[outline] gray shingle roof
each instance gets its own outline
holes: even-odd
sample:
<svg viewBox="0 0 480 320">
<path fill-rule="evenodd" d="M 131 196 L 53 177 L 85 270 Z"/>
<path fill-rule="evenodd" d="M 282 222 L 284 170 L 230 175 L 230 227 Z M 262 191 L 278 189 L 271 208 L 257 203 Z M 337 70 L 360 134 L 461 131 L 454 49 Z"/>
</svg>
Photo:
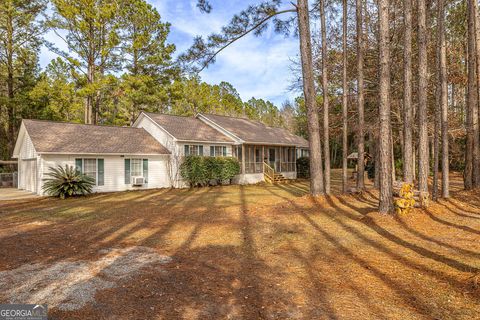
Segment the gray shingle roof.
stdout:
<svg viewBox="0 0 480 320">
<path fill-rule="evenodd" d="M 168 150 L 156 140 L 146 131 L 142 128 L 88 125 L 72 123 L 37 120 L 30 120 L 24 119 L 23 122 L 37 152 L 42 153 L 61 153 L 86 154 L 171 154 Z"/>
<path fill-rule="evenodd" d="M 178 140 L 187 141 L 217 142 L 223 143 L 227 142 L 232 144 L 234 141 L 217 130 L 206 124 L 202 121 L 194 117 L 178 116 L 164 114 L 148 113 L 144 113 Z"/>
<path fill-rule="evenodd" d="M 291 133 L 286 129 L 275 127 L 270 127 L 258 121 L 250 120 L 249 119 L 224 116 L 209 114 L 203 114 L 203 116 L 212 121 L 218 125 L 236 136 L 247 143 L 266 144 L 289 145 L 303 147 L 308 147 L 309 145 L 307 140 Z"/>
</svg>

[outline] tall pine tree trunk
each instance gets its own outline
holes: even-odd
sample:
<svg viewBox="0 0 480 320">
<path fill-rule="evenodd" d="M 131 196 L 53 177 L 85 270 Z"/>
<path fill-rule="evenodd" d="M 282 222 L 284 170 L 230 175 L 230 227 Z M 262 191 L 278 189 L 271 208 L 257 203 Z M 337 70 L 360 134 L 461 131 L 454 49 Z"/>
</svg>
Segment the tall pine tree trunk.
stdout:
<svg viewBox="0 0 480 320">
<path fill-rule="evenodd" d="M 345 194 L 348 190 L 348 159 L 347 161 L 348 153 L 348 100 L 347 65 L 347 0 L 343 0 L 343 17 L 342 26 L 343 30 L 342 37 L 342 43 L 343 53 L 342 57 L 343 61 L 342 76 L 343 87 L 342 100 L 342 120 L 343 124 L 342 139 L 342 181 L 343 191 Z"/>
<path fill-rule="evenodd" d="M 403 169 L 403 178 L 406 183 L 413 183 L 413 173 L 414 169 L 413 165 L 414 161 L 413 144 L 413 120 L 412 97 L 412 17 L 412 0 L 404 0 L 405 31 L 404 36 L 404 103 L 403 107 L 404 117 L 404 143 L 403 162 L 404 160 Z"/>
<path fill-rule="evenodd" d="M 419 65 L 418 96 L 418 117 L 419 139 L 418 150 L 419 154 L 418 171 L 419 190 L 423 197 L 428 197 L 429 156 L 428 135 L 427 100 L 428 81 L 427 76 L 427 41 L 426 18 L 426 9 L 425 0 L 418 0 L 418 27 Z"/>
<path fill-rule="evenodd" d="M 358 126 L 357 130 L 358 152 L 358 158 L 357 165 L 358 163 L 357 178 L 357 190 L 364 190 L 364 82 L 363 65 L 364 61 L 363 36 L 363 11 L 362 0 L 356 0 L 356 31 L 357 53 L 357 74 L 358 96 L 357 100 L 358 106 Z"/>
<path fill-rule="evenodd" d="M 466 140 L 465 159 L 464 182 L 464 186 L 466 190 L 472 189 L 473 185 L 473 167 L 474 123 L 473 116 L 475 112 L 473 111 L 477 108 L 478 98 L 478 93 L 476 90 L 476 81 L 475 58 L 476 54 L 475 45 L 475 26 L 474 3 L 475 0 L 468 0 L 468 20 L 467 63 L 467 71 L 468 75 L 467 84 L 466 133 L 467 132 Z"/>
<path fill-rule="evenodd" d="M 473 187 L 476 188 L 480 187 L 480 137 L 479 114 L 479 106 L 477 100 L 477 104 L 473 111 L 472 115 L 473 125 L 473 132 L 474 136 L 473 141 L 473 160 L 472 158 L 473 174 L 472 179 Z M 475 48 L 476 76 L 477 94 L 478 99 L 480 99 L 480 27 L 478 17 L 478 2 L 473 0 L 473 17 L 475 25 Z"/>
<path fill-rule="evenodd" d="M 320 11 L 321 27 L 322 49 L 322 77 L 323 99 L 323 128 L 324 134 L 323 138 L 324 140 L 323 144 L 324 148 L 324 164 L 325 162 L 324 175 L 325 182 L 324 186 L 326 194 L 330 194 L 330 158 L 329 135 L 329 109 L 328 86 L 328 60 L 327 45 L 325 13 L 325 0 L 320 0 Z"/>
<path fill-rule="evenodd" d="M 393 209 L 392 171 L 391 164 L 391 141 L 390 134 L 391 130 L 390 107 L 390 67 L 389 30 L 389 0 L 378 0 L 379 24 L 379 50 L 380 54 L 379 103 L 379 156 L 380 164 L 379 185 L 380 189 L 379 196 L 379 213 L 390 213 Z"/>
<path fill-rule="evenodd" d="M 325 193 L 323 181 L 322 162 L 319 127 L 318 110 L 316 104 L 314 82 L 312 54 L 308 4 L 308 0 L 297 0 L 297 7 L 300 49 L 303 83 L 303 88 L 307 113 L 307 121 L 309 137 L 310 159 L 310 193 L 315 196 L 322 195 Z"/>
<path fill-rule="evenodd" d="M 441 96 L 440 103 L 441 122 L 442 154 L 442 198 L 449 198 L 449 151 L 448 128 L 448 99 L 447 76 L 446 46 L 445 29 L 445 0 L 438 0 L 438 26 L 440 54 L 439 53 L 440 62 L 439 64 L 440 68 Z M 453 85 L 452 87 L 452 93 L 453 91 Z"/>
<path fill-rule="evenodd" d="M 16 107 L 14 101 L 15 96 L 14 83 L 14 34 L 13 11 L 13 3 L 9 1 L 6 5 L 9 7 L 8 13 L 5 18 L 6 22 L 6 43 L 4 44 L 5 48 L 7 76 L 6 82 L 7 92 L 7 116 L 8 136 L 7 140 L 8 142 L 8 157 L 12 156 L 15 143 L 16 126 Z"/>
</svg>

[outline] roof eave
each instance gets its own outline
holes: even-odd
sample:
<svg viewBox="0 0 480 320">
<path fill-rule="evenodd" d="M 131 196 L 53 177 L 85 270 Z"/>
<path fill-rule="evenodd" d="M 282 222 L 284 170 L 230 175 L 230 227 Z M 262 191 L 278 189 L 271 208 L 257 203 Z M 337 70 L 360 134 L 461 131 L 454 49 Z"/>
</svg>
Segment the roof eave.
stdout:
<svg viewBox="0 0 480 320">
<path fill-rule="evenodd" d="M 149 156 L 153 156 L 170 155 L 171 153 L 172 152 L 164 153 L 130 153 L 126 152 L 120 153 L 113 153 L 97 152 L 91 153 L 93 152 L 62 152 L 48 151 L 45 151 L 41 152 L 37 152 L 37 154 L 54 155 L 116 155 L 120 156 L 129 155 Z"/>
</svg>

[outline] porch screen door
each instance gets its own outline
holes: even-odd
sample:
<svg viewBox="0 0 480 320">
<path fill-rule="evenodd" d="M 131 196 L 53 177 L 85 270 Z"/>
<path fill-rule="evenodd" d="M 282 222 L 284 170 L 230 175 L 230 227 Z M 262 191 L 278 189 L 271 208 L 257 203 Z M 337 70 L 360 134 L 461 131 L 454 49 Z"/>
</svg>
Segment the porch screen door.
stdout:
<svg viewBox="0 0 480 320">
<path fill-rule="evenodd" d="M 276 160 L 275 151 L 276 151 L 275 148 L 269 148 L 269 165 L 273 168 L 275 168 L 275 158 Z"/>
</svg>

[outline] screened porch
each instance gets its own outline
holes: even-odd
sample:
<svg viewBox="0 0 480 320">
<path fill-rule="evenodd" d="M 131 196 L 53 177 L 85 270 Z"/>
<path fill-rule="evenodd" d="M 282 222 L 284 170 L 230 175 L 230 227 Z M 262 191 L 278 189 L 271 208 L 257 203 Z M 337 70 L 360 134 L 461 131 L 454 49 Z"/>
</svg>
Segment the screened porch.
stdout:
<svg viewBox="0 0 480 320">
<path fill-rule="evenodd" d="M 263 173 L 263 163 L 267 164 L 275 170 L 275 172 L 296 172 L 296 147 L 288 146 L 248 145 L 234 146 L 234 155 L 242 165 L 242 173 Z"/>
</svg>

